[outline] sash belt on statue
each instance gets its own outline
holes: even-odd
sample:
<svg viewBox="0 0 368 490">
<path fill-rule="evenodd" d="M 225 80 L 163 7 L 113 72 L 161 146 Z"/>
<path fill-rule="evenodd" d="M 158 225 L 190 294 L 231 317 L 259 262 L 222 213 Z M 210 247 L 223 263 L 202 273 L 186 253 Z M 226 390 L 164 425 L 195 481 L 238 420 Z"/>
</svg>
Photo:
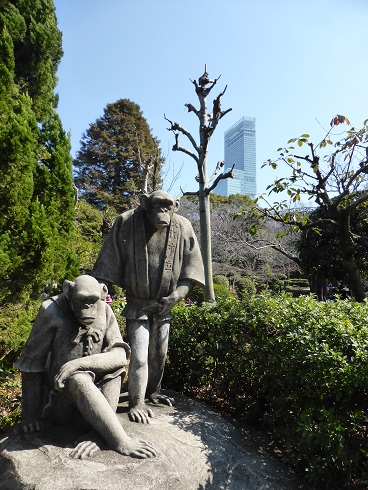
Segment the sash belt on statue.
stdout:
<svg viewBox="0 0 368 490">
<path fill-rule="evenodd" d="M 139 299 L 148 300 L 149 296 L 148 261 L 148 255 L 142 211 L 139 207 L 134 213 L 133 217 L 134 227 L 134 238 L 135 276 L 137 295 Z M 178 221 L 174 214 L 169 227 L 165 249 L 165 260 L 163 266 L 160 286 L 156 298 L 157 299 L 167 296 L 171 293 L 170 286 L 172 280 L 174 261 L 179 240 L 180 228 Z M 147 310 L 147 307 L 142 307 L 142 309 Z"/>
<path fill-rule="evenodd" d="M 137 308 L 135 309 L 151 313 L 158 314 L 159 310 L 159 309 L 163 305 L 156 300 L 143 299 L 137 298 L 131 296 L 127 296 L 127 305 L 130 307 Z"/>
</svg>

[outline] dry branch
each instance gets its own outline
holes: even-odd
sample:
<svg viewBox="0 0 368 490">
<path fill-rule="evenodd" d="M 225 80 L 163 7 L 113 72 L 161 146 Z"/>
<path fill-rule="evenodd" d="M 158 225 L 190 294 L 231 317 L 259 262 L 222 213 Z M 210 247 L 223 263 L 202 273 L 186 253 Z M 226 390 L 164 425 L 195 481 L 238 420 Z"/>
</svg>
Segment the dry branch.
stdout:
<svg viewBox="0 0 368 490">
<path fill-rule="evenodd" d="M 211 182 L 213 180 L 224 165 L 226 163 L 223 161 L 218 161 L 217 165 L 212 175 L 208 180 L 208 182 Z"/>
<path fill-rule="evenodd" d="M 178 131 L 187 137 L 191 143 L 194 149 L 199 153 L 200 149 L 197 144 L 191 133 L 179 124 L 168 119 L 164 113 L 164 118 L 170 123 L 171 127 L 166 129 L 173 132 L 174 132 L 176 140 L 176 145 L 174 146 L 179 146 L 178 143 L 178 136 L 177 131 Z M 193 155 L 189 150 L 185 150 L 185 153 L 192 155 Z M 178 151 L 173 148 L 173 151 Z M 183 151 L 183 149 L 179 150 L 179 151 Z M 192 157 L 196 159 L 198 158 L 196 157 Z"/>
<path fill-rule="evenodd" d="M 214 182 L 210 187 L 206 189 L 206 193 L 208 194 L 214 189 L 215 189 L 219 182 L 221 180 L 229 178 L 234 178 L 233 171 L 235 165 L 234 163 L 232 167 L 228 172 L 218 175 Z"/>
</svg>

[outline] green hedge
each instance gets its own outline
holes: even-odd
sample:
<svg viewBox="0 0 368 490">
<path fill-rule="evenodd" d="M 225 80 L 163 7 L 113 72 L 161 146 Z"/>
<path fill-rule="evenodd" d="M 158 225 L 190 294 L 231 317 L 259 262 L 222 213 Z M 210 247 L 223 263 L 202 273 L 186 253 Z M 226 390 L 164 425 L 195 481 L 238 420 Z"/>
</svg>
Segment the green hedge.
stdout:
<svg viewBox="0 0 368 490">
<path fill-rule="evenodd" d="M 311 482 L 331 488 L 338 488 L 354 478 L 363 477 L 368 467 L 367 415 L 368 399 L 368 309 L 366 305 L 344 301 L 320 303 L 311 296 L 295 298 L 286 295 L 265 294 L 257 297 L 251 296 L 242 302 L 229 298 L 214 305 L 183 307 L 179 305 L 175 307 L 165 380 L 171 387 L 184 390 L 205 389 L 210 396 L 223 398 L 242 415 L 252 421 L 260 422 L 272 430 L 283 447 L 283 455 L 291 465 L 307 474 Z"/>
<path fill-rule="evenodd" d="M 0 307 L 0 433 L 19 421 L 21 413 L 21 380 L 20 373 L 14 370 L 13 363 L 19 356 L 28 336 L 40 305 L 40 300 L 35 301 L 30 301 L 26 304 L 10 304 Z"/>
<path fill-rule="evenodd" d="M 6 304 L 0 308 L 0 369 L 8 369 L 12 370 L 12 364 L 19 356 L 24 344 L 27 339 L 40 306 L 40 300 L 33 300 L 25 304 Z"/>
</svg>

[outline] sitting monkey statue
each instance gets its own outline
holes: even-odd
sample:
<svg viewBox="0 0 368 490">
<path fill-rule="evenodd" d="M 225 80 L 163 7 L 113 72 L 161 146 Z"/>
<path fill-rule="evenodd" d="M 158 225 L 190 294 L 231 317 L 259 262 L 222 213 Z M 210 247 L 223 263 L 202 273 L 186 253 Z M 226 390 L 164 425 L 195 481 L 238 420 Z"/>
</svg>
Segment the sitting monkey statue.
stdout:
<svg viewBox="0 0 368 490">
<path fill-rule="evenodd" d="M 125 289 L 127 304 L 122 314 L 126 316 L 128 340 L 132 351 L 129 368 L 128 383 L 130 412 L 129 417 L 133 422 L 148 423 L 154 412 L 145 405 L 145 397 L 153 403 L 163 403 L 171 406 L 173 400 L 160 392 L 163 373 L 167 355 L 171 312 L 171 308 L 179 301 L 184 298 L 195 285 L 204 286 L 204 274 L 202 258 L 197 240 L 190 222 L 182 216 L 175 214 L 179 207 L 179 201 L 174 199 L 166 192 L 160 190 L 140 196 L 140 207 L 124 213 L 117 218 L 105 241 L 91 275 L 100 280 L 115 284 Z"/>
<path fill-rule="evenodd" d="M 121 378 L 130 350 L 122 338 L 113 311 L 106 303 L 107 287 L 89 275 L 81 275 L 73 281 L 64 281 L 62 294 L 43 301 L 21 357 L 14 365 L 22 371 L 22 427 L 24 432 L 31 432 L 40 430 L 43 424 L 49 422 L 58 424 L 78 422 L 80 416 L 93 429 L 83 436 L 71 453 L 71 457 L 83 459 L 96 453 L 105 441 L 110 449 L 122 454 L 140 458 L 156 456 L 156 450 L 148 443 L 130 438 L 121 425 L 116 415 L 121 386 Z"/>
</svg>

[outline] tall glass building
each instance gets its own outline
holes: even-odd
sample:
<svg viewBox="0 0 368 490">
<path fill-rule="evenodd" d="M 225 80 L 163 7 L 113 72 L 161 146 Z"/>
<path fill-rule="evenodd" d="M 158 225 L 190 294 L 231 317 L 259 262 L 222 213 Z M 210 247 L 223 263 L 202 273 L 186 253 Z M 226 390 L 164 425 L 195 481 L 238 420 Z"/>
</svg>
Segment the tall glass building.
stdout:
<svg viewBox="0 0 368 490">
<path fill-rule="evenodd" d="M 233 173 L 234 179 L 229 178 L 221 180 L 214 191 L 215 194 L 226 196 L 233 194 L 239 194 L 248 195 L 255 198 L 256 192 L 256 122 L 254 117 L 246 117 L 244 116 L 224 133 L 224 157 L 225 163 L 224 168 L 224 172 L 228 172 L 235 163 Z"/>
</svg>

